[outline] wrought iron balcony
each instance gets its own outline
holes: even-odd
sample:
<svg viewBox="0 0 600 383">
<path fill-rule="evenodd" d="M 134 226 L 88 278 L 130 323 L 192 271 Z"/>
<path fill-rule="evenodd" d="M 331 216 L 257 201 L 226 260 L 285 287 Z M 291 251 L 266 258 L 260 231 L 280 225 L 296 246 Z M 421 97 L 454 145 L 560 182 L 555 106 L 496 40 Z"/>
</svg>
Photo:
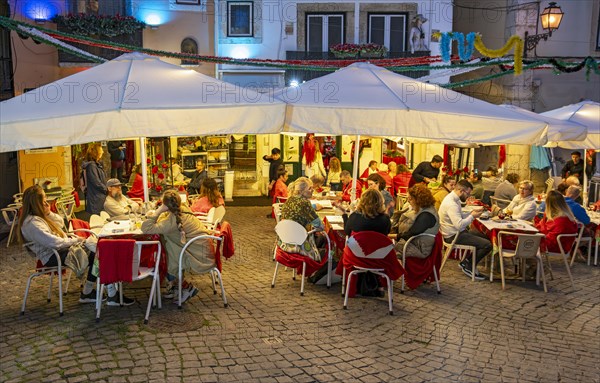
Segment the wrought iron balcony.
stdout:
<svg viewBox="0 0 600 383">
<path fill-rule="evenodd" d="M 125 34 L 113 37 L 99 36 L 89 36 L 93 38 L 105 41 L 118 43 L 141 47 L 143 46 L 143 30 L 137 30 L 136 32 L 129 34 Z M 92 54 L 106 59 L 111 60 L 121 55 L 126 52 L 76 43 L 68 43 L 71 45 Z M 59 64 L 72 63 L 92 63 L 88 60 L 68 53 L 61 50 L 59 50 Z M 58 31 L 69 33 L 73 32 L 64 25 L 60 23 L 57 23 L 57 27 Z"/>
<path fill-rule="evenodd" d="M 339 59 L 332 52 L 318 52 L 296 51 L 286 51 L 286 60 L 348 60 L 348 58 Z M 307 81 L 331 73 L 324 71 L 317 71 L 303 70 L 287 69 L 285 76 L 286 84 L 289 84 L 293 80 L 300 82 Z M 413 53 L 408 51 L 406 52 L 388 52 L 385 58 L 400 58 L 425 57 L 430 55 L 430 51 L 421 51 Z M 400 74 L 413 78 L 417 78 L 425 76 L 429 74 L 429 71 L 409 71 L 403 72 Z"/>
</svg>

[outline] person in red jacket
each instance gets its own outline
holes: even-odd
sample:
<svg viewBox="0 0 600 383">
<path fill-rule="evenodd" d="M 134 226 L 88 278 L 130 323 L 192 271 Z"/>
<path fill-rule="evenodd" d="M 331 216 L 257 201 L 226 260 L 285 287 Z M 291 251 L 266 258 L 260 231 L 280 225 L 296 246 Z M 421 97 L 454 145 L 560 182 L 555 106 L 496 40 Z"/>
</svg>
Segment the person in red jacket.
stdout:
<svg viewBox="0 0 600 383">
<path fill-rule="evenodd" d="M 558 191 L 552 190 L 547 194 L 546 201 L 546 207 L 543 218 L 536 224 L 536 228 L 545 236 L 542 249 L 551 252 L 561 252 L 557 240 L 558 235 L 563 234 L 572 234 L 577 232 L 577 225 L 576 220 L 570 209 L 566 203 L 564 197 Z M 561 241 L 565 252 L 569 252 L 575 239 L 574 237 L 569 237 Z"/>
<path fill-rule="evenodd" d="M 350 202 L 352 198 L 352 192 L 351 194 L 352 189 L 353 179 L 349 171 L 343 170 L 341 174 L 340 178 L 342 182 L 342 201 Z M 362 184 L 360 180 L 356 180 L 356 199 L 360 199 L 362 192 Z"/>
</svg>

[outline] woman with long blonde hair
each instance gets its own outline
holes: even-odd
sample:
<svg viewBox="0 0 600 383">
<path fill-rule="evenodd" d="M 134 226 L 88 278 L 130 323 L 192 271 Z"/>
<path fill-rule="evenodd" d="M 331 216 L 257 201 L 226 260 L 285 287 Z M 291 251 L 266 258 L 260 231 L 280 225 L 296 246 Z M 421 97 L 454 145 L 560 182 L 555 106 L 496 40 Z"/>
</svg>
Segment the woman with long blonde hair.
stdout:
<svg viewBox="0 0 600 383">
<path fill-rule="evenodd" d="M 567 204 L 562 194 L 557 191 L 553 190 L 547 194 L 546 201 L 546 207 L 543 218 L 536 224 L 536 228 L 545 236 L 544 244 L 548 251 L 553 252 L 560 252 L 557 237 L 561 234 L 572 234 L 577 232 L 577 224 L 574 216 Z M 575 239 L 570 237 L 562 242 L 563 250 L 569 251 Z"/>
<path fill-rule="evenodd" d="M 332 191 L 341 191 L 341 172 L 342 170 L 340 160 L 336 157 L 332 157 L 329 162 L 329 172 L 327 178 L 327 184 L 325 185 L 330 186 Z"/>
<path fill-rule="evenodd" d="M 64 230 L 64 222 L 61 216 L 52 212 L 44 191 L 38 184 L 26 189 L 23 194 L 23 205 L 17 228 L 17 234 L 21 243 L 25 243 L 28 249 L 34 253 L 44 267 L 54 267 L 58 265 L 58 261 L 53 250 L 58 252 L 62 264 L 64 267 L 67 255 L 71 246 L 81 243 L 85 240 L 80 237 L 69 237 Z M 80 303 L 96 303 L 96 292 L 94 288 L 97 278 L 92 274 L 95 252 L 90 252 L 88 260 L 89 264 L 87 279 L 79 298 Z M 114 291 L 112 296 L 116 297 L 116 290 L 111 290 Z"/>
</svg>

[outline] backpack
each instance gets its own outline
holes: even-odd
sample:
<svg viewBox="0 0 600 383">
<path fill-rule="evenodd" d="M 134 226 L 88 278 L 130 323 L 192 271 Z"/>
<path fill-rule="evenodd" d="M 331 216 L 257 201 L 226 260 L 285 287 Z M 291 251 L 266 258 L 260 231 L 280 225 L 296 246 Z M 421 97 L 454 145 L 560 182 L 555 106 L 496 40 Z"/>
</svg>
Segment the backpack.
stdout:
<svg viewBox="0 0 600 383">
<path fill-rule="evenodd" d="M 82 192 L 85 193 L 87 188 L 86 181 L 87 178 L 86 169 L 82 169 L 79 179 L 79 186 Z"/>
</svg>

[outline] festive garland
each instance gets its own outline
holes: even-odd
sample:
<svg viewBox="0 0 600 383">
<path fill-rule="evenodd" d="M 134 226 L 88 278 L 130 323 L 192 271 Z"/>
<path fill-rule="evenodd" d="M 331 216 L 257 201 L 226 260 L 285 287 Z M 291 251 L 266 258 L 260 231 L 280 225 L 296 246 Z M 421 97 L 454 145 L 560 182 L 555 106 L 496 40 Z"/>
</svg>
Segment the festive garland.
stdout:
<svg viewBox="0 0 600 383">
<path fill-rule="evenodd" d="M 474 43 L 476 36 L 476 32 L 471 32 L 466 35 L 467 43 L 465 46 L 465 38 L 463 33 L 459 32 L 450 32 L 446 33 L 437 33 L 433 35 L 441 39 L 440 46 L 442 61 L 446 62 L 450 61 L 452 42 L 454 40 L 458 42 L 458 52 L 460 60 L 465 61 L 471 60 L 474 48 Z"/>
<path fill-rule="evenodd" d="M 509 38 L 505 46 L 499 49 L 495 50 L 488 49 L 483 43 L 481 35 L 477 34 L 475 40 L 474 45 L 477 50 L 483 55 L 487 57 L 494 58 L 504 57 L 514 46 L 514 71 L 516 75 L 521 75 L 523 68 L 523 63 L 522 61 L 524 45 L 523 46 L 523 41 L 519 36 L 515 35 Z"/>
<path fill-rule="evenodd" d="M 57 15 L 51 20 L 56 23 L 63 25 L 71 31 L 80 35 L 98 35 L 112 37 L 124 34 L 131 34 L 141 29 L 145 28 L 145 23 L 136 19 L 131 16 L 122 16 L 118 15 L 112 16 L 78 13 L 80 14 L 69 14 L 67 15 Z"/>
</svg>

